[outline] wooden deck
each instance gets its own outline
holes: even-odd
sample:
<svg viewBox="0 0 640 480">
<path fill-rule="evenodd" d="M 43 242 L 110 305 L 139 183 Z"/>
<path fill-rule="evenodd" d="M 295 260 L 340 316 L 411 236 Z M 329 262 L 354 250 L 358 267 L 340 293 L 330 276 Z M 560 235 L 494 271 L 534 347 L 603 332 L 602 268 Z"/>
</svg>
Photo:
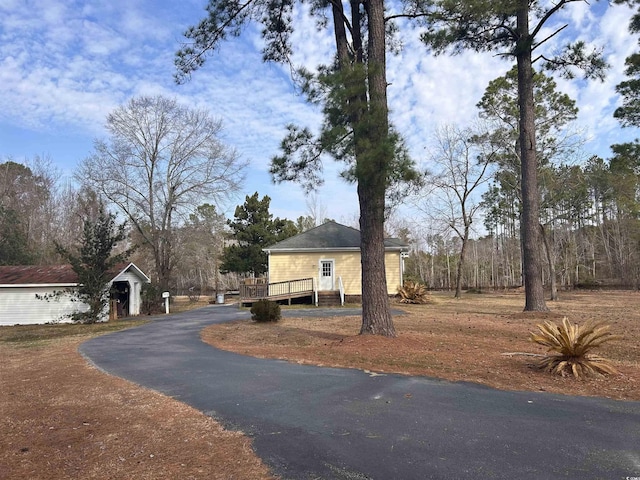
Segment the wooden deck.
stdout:
<svg viewBox="0 0 640 480">
<path fill-rule="evenodd" d="M 281 282 L 269 283 L 242 284 L 239 288 L 239 305 L 240 307 L 253 302 L 264 299 L 275 301 L 282 300 L 287 300 L 290 305 L 293 298 L 311 297 L 313 299 L 315 294 L 313 277 Z"/>
</svg>

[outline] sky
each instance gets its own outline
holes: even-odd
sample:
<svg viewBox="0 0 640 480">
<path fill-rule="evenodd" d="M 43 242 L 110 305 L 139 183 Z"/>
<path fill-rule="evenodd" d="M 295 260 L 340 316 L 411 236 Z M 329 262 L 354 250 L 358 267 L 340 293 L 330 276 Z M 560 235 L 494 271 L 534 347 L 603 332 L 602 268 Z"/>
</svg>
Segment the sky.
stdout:
<svg viewBox="0 0 640 480">
<path fill-rule="evenodd" d="M 100 1 L 60 0 L 0 0 L 0 161 L 11 159 L 20 163 L 37 156 L 49 158 L 62 175 L 62 181 L 71 180 L 77 165 L 92 152 L 94 140 L 106 138 L 105 121 L 108 114 L 134 97 L 164 95 L 191 107 L 204 108 L 223 121 L 222 140 L 250 164 L 241 191 L 222 210 L 231 218 L 236 205 L 255 192 L 271 197 L 271 212 L 277 217 L 293 219 L 309 213 L 311 203 L 297 184 L 274 185 L 268 173 L 270 158 L 278 153 L 278 146 L 290 122 L 316 129 L 322 120 L 318 108 L 308 105 L 292 85 L 288 66 L 262 63 L 259 27 L 247 27 L 240 38 L 231 38 L 209 57 L 206 63 L 185 85 L 174 84 L 174 56 L 188 26 L 197 24 L 205 15 L 206 0 L 120 0 Z M 494 54 L 466 52 L 457 56 L 433 56 L 419 43 L 417 31 L 408 29 L 401 37 L 403 48 L 399 55 L 388 56 L 388 94 L 392 122 L 403 135 L 415 162 L 425 167 L 434 130 L 441 125 L 469 126 L 477 116 L 476 106 L 489 82 L 509 70 L 513 64 Z M 637 39 L 627 33 L 631 10 L 602 1 L 572 3 L 557 20 L 572 25 L 560 36 L 583 39 L 589 45 L 601 47 L 610 67 L 605 82 L 557 79 L 559 88 L 576 100 L 579 110 L 576 126 L 585 134 L 584 158 L 595 154 L 608 158 L 610 145 L 635 138 L 637 132 L 621 128 L 612 115 L 619 102 L 614 86 L 624 79 L 624 59 L 637 49 Z M 317 192 L 315 203 L 329 217 L 347 224 L 357 223 L 358 204 L 354 186 L 339 178 L 340 165 L 328 158 L 324 163 L 325 184 Z M 295 11 L 294 63 L 311 67 L 329 61 L 333 53 L 331 32 L 318 30 L 303 7 Z M 406 214 L 419 219 L 421 213 L 408 210 Z"/>
</svg>

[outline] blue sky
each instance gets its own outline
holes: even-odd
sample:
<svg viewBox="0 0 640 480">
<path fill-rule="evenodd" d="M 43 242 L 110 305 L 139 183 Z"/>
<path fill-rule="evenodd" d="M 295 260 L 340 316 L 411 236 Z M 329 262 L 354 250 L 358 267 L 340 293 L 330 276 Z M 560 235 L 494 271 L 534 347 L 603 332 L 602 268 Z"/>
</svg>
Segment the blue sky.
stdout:
<svg viewBox="0 0 640 480">
<path fill-rule="evenodd" d="M 91 153 L 94 138 L 103 138 L 106 114 L 135 96 L 163 94 L 191 106 L 204 107 L 223 120 L 223 140 L 251 163 L 246 183 L 236 199 L 227 206 L 226 213 L 231 217 L 234 207 L 255 191 L 272 198 L 271 211 L 277 216 L 294 219 L 308 211 L 305 193 L 296 184 L 272 185 L 268 172 L 270 157 L 275 154 L 288 122 L 315 127 L 322 117 L 297 94 L 290 83 L 288 67 L 261 63 L 259 30 L 249 27 L 240 39 L 232 39 L 218 50 L 187 84 L 178 86 L 173 83 L 173 59 L 185 29 L 203 18 L 206 0 L 112 0 L 108 2 L 69 0 L 0 0 L 0 160 L 24 161 L 37 155 L 48 157 L 68 179 L 80 161 Z M 432 57 L 418 42 L 415 31 L 403 37 L 404 48 L 400 56 L 389 56 L 389 100 L 393 122 L 406 139 L 413 157 L 420 165 L 427 160 L 432 131 L 441 124 L 469 125 L 477 115 L 475 107 L 489 81 L 507 71 L 511 65 L 491 54 L 466 53 L 455 57 Z M 612 66 L 605 83 L 558 80 L 561 89 L 577 101 L 580 111 L 577 125 L 588 138 L 583 154 L 608 156 L 608 145 L 634 137 L 637 133 L 621 129 L 611 115 L 618 101 L 614 88 L 623 78 L 624 58 L 637 48 L 636 40 L 626 33 L 630 10 L 600 1 L 590 7 L 581 1 L 569 7 L 564 15 L 573 26 L 571 35 L 604 48 L 604 55 Z M 330 160 L 325 162 L 325 184 L 318 193 L 318 201 L 330 218 L 353 224 L 359 211 L 354 187 L 338 178 L 339 165 Z M 313 66 L 327 61 L 332 53 L 331 33 L 319 32 L 303 10 L 297 12 L 295 63 Z"/>
</svg>

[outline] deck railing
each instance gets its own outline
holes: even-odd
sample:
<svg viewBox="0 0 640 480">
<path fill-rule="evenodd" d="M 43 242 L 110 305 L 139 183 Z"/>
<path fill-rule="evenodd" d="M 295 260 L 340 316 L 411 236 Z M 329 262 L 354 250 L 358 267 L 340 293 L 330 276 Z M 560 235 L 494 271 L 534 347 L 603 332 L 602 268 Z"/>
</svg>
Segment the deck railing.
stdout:
<svg viewBox="0 0 640 480">
<path fill-rule="evenodd" d="M 308 292 L 313 291 L 313 278 L 304 278 L 306 279 L 301 279 L 272 283 L 270 282 L 268 291 L 270 296 L 281 296 L 296 293 Z"/>
<path fill-rule="evenodd" d="M 313 295 L 314 287 L 314 282 L 313 278 L 307 278 L 303 279 L 299 279 L 272 283 L 242 284 L 239 286 L 240 306 L 245 302 L 251 302 L 261 299 L 289 299 L 309 295 Z"/>
</svg>

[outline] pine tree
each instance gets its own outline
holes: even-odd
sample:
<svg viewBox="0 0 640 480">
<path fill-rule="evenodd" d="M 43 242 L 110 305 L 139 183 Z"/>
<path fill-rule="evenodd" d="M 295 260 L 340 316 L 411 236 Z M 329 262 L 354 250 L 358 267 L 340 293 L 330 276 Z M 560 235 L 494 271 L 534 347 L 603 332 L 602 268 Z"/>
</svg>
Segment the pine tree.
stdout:
<svg viewBox="0 0 640 480">
<path fill-rule="evenodd" d="M 541 235 L 539 226 L 540 206 L 538 187 L 538 162 L 536 137 L 534 87 L 534 62 L 548 70 L 557 71 L 569 78 L 575 75 L 574 68 L 582 69 L 586 77 L 602 79 L 607 66 L 598 50 L 587 52 L 587 46 L 582 40 L 563 46 L 555 57 L 545 52 L 548 41 L 568 25 L 558 26 L 550 35 L 548 29 L 554 27 L 552 19 L 575 0 L 561 0 L 549 4 L 528 0 L 468 0 L 464 1 L 444 0 L 413 0 L 414 12 L 428 26 L 421 38 L 434 53 L 439 54 L 449 51 L 457 54 L 465 49 L 480 51 L 498 51 L 501 55 L 515 59 L 517 67 L 517 82 L 518 88 L 520 168 L 522 200 L 522 242 L 524 265 L 525 295 L 525 311 L 546 311 L 542 278 Z"/>
<path fill-rule="evenodd" d="M 117 255 L 112 254 L 115 247 L 126 238 L 125 231 L 125 224 L 116 225 L 114 214 L 105 212 L 103 204 L 101 205 L 96 220 L 85 219 L 82 237 L 82 245 L 77 253 L 57 245 L 58 252 L 68 260 L 78 277 L 79 288 L 73 292 L 73 298 L 77 301 L 88 305 L 88 310 L 84 312 L 79 312 L 72 315 L 73 320 L 80 323 L 94 323 L 103 319 L 108 306 L 110 281 L 115 266 L 124 261 L 134 249 L 129 249 Z"/>
<path fill-rule="evenodd" d="M 273 217 L 269 211 L 270 197 L 265 196 L 260 200 L 257 191 L 251 196 L 246 196 L 245 203 L 236 207 L 234 220 L 227 221 L 232 231 L 232 237 L 237 243 L 224 248 L 223 261 L 220 267 L 222 273 L 233 272 L 254 275 L 263 275 L 267 270 L 267 255 L 262 249 L 279 241 L 297 234 L 298 230 L 292 221 Z"/>
<path fill-rule="evenodd" d="M 282 154 L 273 158 L 271 172 L 275 181 L 299 181 L 309 188 L 321 184 L 322 160 L 326 154 L 347 165 L 340 175 L 357 185 L 360 214 L 363 310 L 361 333 L 395 336 L 386 284 L 384 238 L 385 203 L 389 192 L 406 180 L 415 180 L 416 174 L 398 136 L 390 126 L 387 99 L 386 58 L 386 39 L 396 28 L 392 19 L 399 15 L 388 16 L 384 0 L 340 2 L 312 1 L 309 10 L 320 28 L 326 28 L 332 20 L 336 51 L 335 60 L 330 66 L 319 66 L 315 75 L 304 69 L 296 69 L 297 75 L 303 79 L 303 89 L 309 100 L 322 105 L 325 119 L 322 131 L 316 136 L 307 129 L 290 124 L 288 134 L 282 144 Z M 208 15 L 196 26 L 189 28 L 185 34 L 188 41 L 176 55 L 177 81 L 182 82 L 203 65 L 208 54 L 229 37 L 239 35 L 245 25 L 253 21 L 261 25 L 265 46 L 263 52 L 264 60 L 290 64 L 294 46 L 291 40 L 295 24 L 293 6 L 304 2 L 291 0 L 250 0 L 241 3 L 227 0 L 209 0 L 207 8 Z"/>
</svg>

